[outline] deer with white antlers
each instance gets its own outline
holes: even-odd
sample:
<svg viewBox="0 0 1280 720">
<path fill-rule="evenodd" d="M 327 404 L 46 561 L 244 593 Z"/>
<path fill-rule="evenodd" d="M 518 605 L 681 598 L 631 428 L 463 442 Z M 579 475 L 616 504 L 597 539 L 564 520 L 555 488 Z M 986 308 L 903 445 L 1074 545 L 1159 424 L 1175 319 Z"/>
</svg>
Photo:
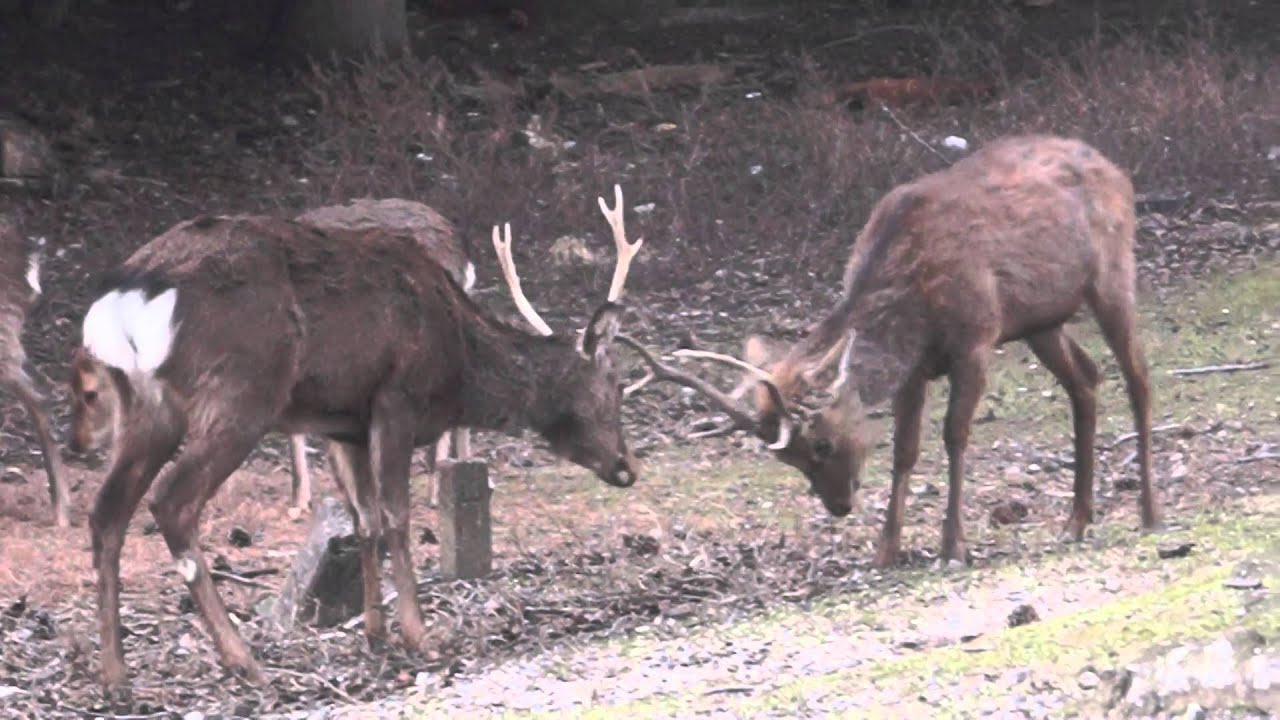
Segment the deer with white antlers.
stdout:
<svg viewBox="0 0 1280 720">
<path fill-rule="evenodd" d="M 668 368 L 663 379 L 701 388 L 741 426 L 763 439 L 778 459 L 801 470 L 831 515 L 849 514 L 870 443 L 865 417 L 871 406 L 890 399 L 895 422 L 891 497 L 874 564 L 882 568 L 897 562 L 909 475 L 917 460 L 927 383 L 945 375 L 951 387 L 943 433 L 949 468 L 949 494 L 942 534 L 941 559 L 964 562 L 967 556 L 961 519 L 962 491 L 970 427 L 996 346 L 1021 339 L 1063 387 L 1072 406 L 1075 444 L 1074 498 L 1065 533 L 1078 541 L 1093 518 L 1094 447 L 1099 369 L 1063 327 L 1084 305 L 1091 308 L 1125 380 L 1137 434 L 1141 524 L 1147 530 L 1160 525 L 1151 480 L 1151 417 L 1148 372 L 1136 328 L 1133 189 L 1128 176 L 1098 151 L 1079 140 L 1045 136 L 1015 136 L 995 141 L 950 167 L 895 188 L 876 205 L 853 246 L 845 273 L 843 295 L 806 336 L 766 370 L 725 355 L 680 349 L 676 356 L 708 358 L 741 366 L 756 384 L 754 416 L 697 379 Z M 805 409 L 799 401 L 834 362 L 837 373 L 821 409 Z"/>
<path fill-rule="evenodd" d="M 25 368 L 26 354 L 21 337 L 28 309 L 41 293 L 39 274 L 43 250 L 43 238 L 35 248 L 29 249 L 17 229 L 4 217 L 0 215 L 0 387 L 12 394 L 21 402 L 33 424 L 40 444 L 55 521 L 58 527 L 69 527 L 69 493 L 58 446 L 54 440 L 44 397 L 36 388 Z"/>
<path fill-rule="evenodd" d="M 379 229 L 412 236 L 422 249 L 440 264 L 468 294 L 472 291 L 476 280 L 475 269 L 451 223 L 432 208 L 417 202 L 395 198 L 375 199 L 361 198 L 344 204 L 314 208 L 296 216 L 299 222 L 322 229 L 365 231 Z M 105 366 L 81 346 L 72 354 L 68 387 L 71 407 L 71 449 L 80 452 L 100 447 L 110 440 L 117 400 Z M 309 507 L 312 493 L 304 433 L 293 433 L 289 435 L 291 469 L 291 508 L 300 511 Z M 452 441 L 456 439 L 456 457 L 461 460 L 470 456 L 470 433 L 466 427 L 443 433 L 436 445 L 433 460 L 433 473 L 449 458 Z M 436 504 L 439 484 L 434 481 L 431 485 L 430 503 Z"/>
<path fill-rule="evenodd" d="M 495 320 L 474 303 L 451 276 L 410 239 L 378 231 L 323 230 L 293 221 L 253 216 L 201 218 L 181 223 L 142 246 L 106 279 L 100 296 L 83 318 L 83 346 L 108 369 L 119 400 L 111 462 L 91 515 L 93 558 L 97 573 L 102 682 L 111 696 L 129 690 L 119 620 L 119 560 L 127 526 L 145 491 L 160 476 L 149 506 L 225 667 L 257 679 L 261 672 L 219 598 L 196 538 L 201 510 L 268 430 L 317 433 L 330 439 L 336 479 L 355 520 L 362 562 L 364 631 L 370 638 L 384 635 L 378 542 L 384 537 L 391 560 L 401 641 L 420 648 L 425 638 L 409 544 L 409 463 L 414 446 L 435 442 L 449 428 L 470 427 L 516 434 L 527 428 L 541 434 L 556 454 L 590 470 L 611 486 L 630 487 L 640 476 L 621 423 L 622 390 L 611 351 L 619 323 L 621 294 L 632 258 L 641 245 L 618 237 L 619 257 L 607 300 L 595 310 L 579 343 L 563 335 L 527 333 Z M 530 310 L 516 277 L 508 244 L 495 243 L 519 305 Z"/>
</svg>

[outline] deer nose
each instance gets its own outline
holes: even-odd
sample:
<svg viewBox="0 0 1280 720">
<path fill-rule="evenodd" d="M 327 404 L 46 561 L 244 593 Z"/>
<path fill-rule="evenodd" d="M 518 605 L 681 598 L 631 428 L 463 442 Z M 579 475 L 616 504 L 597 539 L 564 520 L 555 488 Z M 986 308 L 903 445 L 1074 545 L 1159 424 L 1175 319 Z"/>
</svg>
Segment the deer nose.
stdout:
<svg viewBox="0 0 1280 720">
<path fill-rule="evenodd" d="M 845 500 L 833 500 L 829 501 L 824 501 L 824 505 L 830 514 L 835 517 L 845 517 L 852 511 L 853 507 L 852 502 Z"/>
</svg>

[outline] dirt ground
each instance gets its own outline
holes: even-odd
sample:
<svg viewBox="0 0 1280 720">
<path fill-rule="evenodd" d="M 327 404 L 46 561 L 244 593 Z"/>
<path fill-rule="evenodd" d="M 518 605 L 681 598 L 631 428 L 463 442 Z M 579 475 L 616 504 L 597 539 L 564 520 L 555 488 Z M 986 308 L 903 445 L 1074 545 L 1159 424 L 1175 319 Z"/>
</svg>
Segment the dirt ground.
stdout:
<svg viewBox="0 0 1280 720">
<path fill-rule="evenodd" d="M 205 510 L 204 549 L 255 584 L 220 583 L 220 589 L 270 678 L 255 688 L 223 675 L 145 508 L 134 518 L 122 565 L 126 657 L 134 674 L 135 708 L 108 710 L 97 693 L 97 635 L 86 516 L 102 474 L 101 456 L 67 457 L 73 485 L 73 528 L 53 528 L 33 429 L 15 404 L 0 409 L 0 717 L 264 715 L 335 709 L 428 716 L 540 712 L 627 716 L 875 714 L 909 710 L 959 716 L 1016 712 L 1031 718 L 1072 715 L 1083 696 L 1062 679 L 1183 636 L 1175 631 L 1116 635 L 1101 656 L 1044 651 L 1070 642 L 1060 634 L 1018 635 L 998 627 L 1024 599 L 1047 627 L 1147 628 L 1192 592 L 1206 612 L 1177 625 L 1196 637 L 1244 624 L 1272 631 L 1280 619 L 1235 612 L 1212 570 L 1270 550 L 1248 538 L 1273 534 L 1280 475 L 1280 207 L 1279 114 L 1274 9 L 1261 2 L 1211 10 L 1192 2 L 1068 3 L 1035 10 L 1003 3 L 745 3 L 728 6 L 658 2 L 565 10 L 546 2 L 530 28 L 513 31 L 500 15 L 441 19 L 410 3 L 416 58 L 404 67 L 302 76 L 264 61 L 252 18 L 186 4 L 87 4 L 63 34 L 0 25 L 0 110 L 18 112 L 53 138 L 63 170 L 51 195 L 0 194 L 0 210 L 50 242 L 44 298 L 30 315 L 24 340 L 38 373 L 49 379 L 61 438 L 65 437 L 65 363 L 99 273 L 174 222 L 204 212 L 283 212 L 363 194 L 412 196 L 444 211 L 472 246 L 483 303 L 509 313 L 485 238 L 495 218 L 511 218 L 522 236 L 517 253 L 527 292 L 557 330 L 580 325 L 610 266 L 558 261 L 549 248 L 567 238 L 593 247 L 607 237 L 593 200 L 617 180 L 626 188 L 633 235 L 645 234 L 647 254 L 629 291 L 631 332 L 660 349 L 691 335 L 710 348 L 734 351 L 747 331 L 793 337 L 834 294 L 847 245 L 874 200 L 894 184 L 946 162 L 937 145 L 952 133 L 977 143 L 1008 131 L 1036 129 L 1081 133 L 1129 168 L 1144 199 L 1139 243 L 1142 322 L 1156 393 L 1156 478 L 1170 533 L 1138 535 L 1128 410 L 1117 368 L 1088 318 L 1071 329 L 1107 375 L 1100 394 L 1098 522 L 1088 543 L 1065 547 L 1055 538 L 1070 504 L 1070 418 L 1065 396 L 1021 345 L 1004 348 L 975 427 L 965 513 L 975 567 L 942 575 L 930 569 L 940 540 L 945 464 L 938 428 L 946 387 L 932 388 L 924 453 L 914 477 L 901 567 L 882 574 L 868 569 L 887 494 L 887 425 L 853 516 L 831 520 L 794 475 L 743 437 L 694 442 L 681 438 L 709 413 L 699 400 L 669 387 L 644 391 L 626 409 L 634 443 L 650 471 L 635 489 L 619 492 L 552 458 L 536 440 L 477 434 L 476 447 L 494 471 L 495 575 L 475 582 L 440 580 L 437 547 L 427 532 L 415 548 L 423 609 L 434 620 L 439 652 L 429 657 L 367 646 L 357 628 L 301 628 L 281 639 L 258 626 L 254 607 L 277 591 L 308 524 L 287 514 L 289 476 L 283 438 L 271 437 Z M 995 87 L 995 98 L 888 107 L 846 93 L 849 84 L 873 76 L 975 77 Z M 690 85 L 592 94 L 562 81 L 674 64 L 731 68 Z M 1187 539 L 1200 544 L 1184 567 L 1153 560 L 1154 547 Z M 1172 369 L 1270 361 L 1263 370 L 1177 377 Z M 414 529 L 437 527 L 421 481 L 415 482 Z M 958 649 L 975 632 L 1001 659 Z M 317 491 L 328 491 L 326 468 L 314 455 Z M 228 542 L 233 527 L 249 532 L 248 548 Z M 999 688 L 971 706 L 975 683 Z M 991 520 L 1021 506 L 1012 525 Z"/>
</svg>

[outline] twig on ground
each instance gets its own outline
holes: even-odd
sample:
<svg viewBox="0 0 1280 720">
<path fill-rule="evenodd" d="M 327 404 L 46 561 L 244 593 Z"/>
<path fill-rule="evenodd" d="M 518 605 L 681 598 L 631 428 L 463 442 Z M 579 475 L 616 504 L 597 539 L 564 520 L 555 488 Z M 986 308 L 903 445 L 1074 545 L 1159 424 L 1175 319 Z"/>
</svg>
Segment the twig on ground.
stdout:
<svg viewBox="0 0 1280 720">
<path fill-rule="evenodd" d="M 1119 437 L 1106 447 L 1107 450 L 1113 450 L 1125 443 L 1136 439 L 1139 435 L 1135 432 L 1130 432 Z M 1175 423 L 1153 427 L 1151 431 L 1152 435 L 1181 429 L 1185 426 Z M 1201 434 L 1188 426 L 1188 433 L 1193 434 Z"/>
<path fill-rule="evenodd" d="M 917 142 L 946 163 L 950 165 L 952 161 L 918 135 L 915 131 L 911 129 L 903 123 L 889 107 L 886 103 L 881 102 L 880 107 L 901 129 Z"/>
<path fill-rule="evenodd" d="M 1270 363 L 1262 361 L 1248 363 L 1207 366 L 1170 370 L 1169 374 L 1181 376 L 1206 374 L 1215 373 L 1224 373 L 1265 369 L 1270 367 Z"/>
<path fill-rule="evenodd" d="M 95 718 L 100 718 L 104 720 L 149 720 L 153 718 L 169 717 L 172 713 L 168 711 L 162 711 L 146 714 L 118 714 L 103 712 L 92 711 L 78 707 L 59 701 L 58 706 L 62 708 L 73 712 L 80 717 Z"/>
<path fill-rule="evenodd" d="M 225 580 L 250 587 L 267 590 L 276 590 L 272 586 L 249 578 L 245 576 L 221 570 L 210 570 L 210 576 L 215 580 Z"/>
<path fill-rule="evenodd" d="M 869 36 L 885 32 L 902 31 L 907 31 L 923 33 L 929 33 L 927 29 L 915 25 L 895 24 L 870 28 L 852 35 L 840 38 L 819 45 L 814 49 L 826 49 L 846 44 L 857 42 Z"/>
<path fill-rule="evenodd" d="M 330 689 L 336 694 L 349 703 L 356 704 L 357 702 L 352 696 L 343 690 L 333 682 L 314 672 L 308 673 L 287 668 L 275 667 L 274 670 L 279 673 L 301 679 L 318 681 Z"/>
<path fill-rule="evenodd" d="M 1232 464 L 1240 465 L 1255 462 L 1269 460 L 1280 460 L 1280 452 L 1265 451 L 1261 450 L 1250 455 L 1232 461 Z"/>
</svg>

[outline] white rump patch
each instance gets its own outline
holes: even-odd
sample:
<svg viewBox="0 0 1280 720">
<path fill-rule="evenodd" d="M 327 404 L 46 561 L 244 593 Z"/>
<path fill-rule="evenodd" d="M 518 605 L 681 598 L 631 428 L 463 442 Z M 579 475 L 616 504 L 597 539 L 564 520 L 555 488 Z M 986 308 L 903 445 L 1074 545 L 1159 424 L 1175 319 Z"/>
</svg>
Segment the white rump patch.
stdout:
<svg viewBox="0 0 1280 720">
<path fill-rule="evenodd" d="M 476 281 L 476 272 L 474 264 L 470 261 L 468 261 L 465 267 L 463 288 L 465 292 L 470 293 Z"/>
<path fill-rule="evenodd" d="M 127 371 L 154 372 L 169 355 L 174 335 L 173 316 L 177 293 L 176 288 L 169 288 L 147 302 L 143 290 L 111 291 L 95 301 L 86 314 L 82 328 L 83 345 L 98 359 L 108 365 Z"/>
<path fill-rule="evenodd" d="M 38 295 L 42 292 L 39 275 L 40 275 L 41 256 L 39 252 L 30 255 L 28 259 L 28 264 L 25 277 L 34 294 Z"/>
</svg>

